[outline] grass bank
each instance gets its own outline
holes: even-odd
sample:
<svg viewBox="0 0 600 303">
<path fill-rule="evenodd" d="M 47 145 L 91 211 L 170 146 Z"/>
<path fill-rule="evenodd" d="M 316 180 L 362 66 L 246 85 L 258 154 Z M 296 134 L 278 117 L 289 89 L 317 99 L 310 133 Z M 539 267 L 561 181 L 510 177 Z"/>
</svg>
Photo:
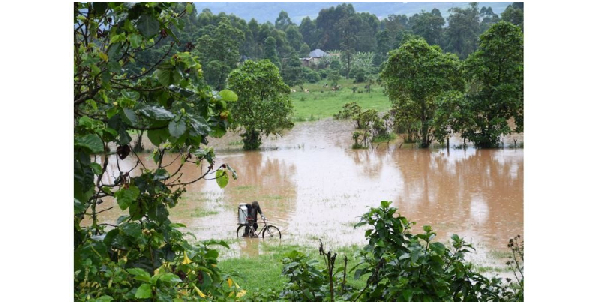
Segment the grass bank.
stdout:
<svg viewBox="0 0 600 303">
<path fill-rule="evenodd" d="M 370 93 L 366 93 L 365 87 L 366 83 L 353 84 L 351 79 L 341 79 L 339 83 L 341 90 L 337 91 L 332 91 L 330 82 L 323 80 L 313 84 L 307 83 L 303 85 L 304 89 L 310 92 L 302 92 L 298 86 L 292 87 L 297 92 L 292 92 L 291 96 L 294 107 L 294 121 L 312 121 L 332 116 L 340 111 L 345 104 L 351 102 L 355 102 L 364 109 L 374 109 L 378 111 L 385 111 L 390 109 L 391 104 L 388 98 L 383 92 L 383 87 L 373 84 Z M 354 94 L 351 87 L 358 88 Z M 357 92 L 362 90 L 362 94 Z M 327 87 L 323 86 L 328 83 Z"/>
<path fill-rule="evenodd" d="M 257 239 L 252 243 L 257 245 L 257 251 L 261 251 L 261 255 L 238 257 L 225 259 L 219 262 L 219 267 L 224 273 L 232 275 L 234 279 L 243 289 L 247 291 L 247 297 L 253 297 L 256 295 L 265 294 L 274 290 L 278 293 L 282 290 L 285 284 L 289 282 L 288 278 L 282 275 L 283 266 L 282 261 L 287 253 L 296 250 L 304 253 L 312 259 L 318 260 L 320 268 L 325 268 L 323 257 L 319 255 L 317 247 L 275 243 L 262 241 Z M 336 269 L 343 266 L 343 260 L 344 256 L 348 256 L 348 271 L 359 263 L 356 253 L 362 249 L 357 245 L 340 247 L 330 249 L 337 254 L 335 266 Z M 476 271 L 489 276 L 494 276 L 498 274 L 503 274 L 506 276 L 511 270 L 505 266 L 485 266 L 474 264 Z M 362 276 L 361 279 L 355 280 L 352 273 L 347 274 L 347 283 L 355 288 L 360 289 L 366 285 L 367 275 Z M 501 252 L 492 252 L 489 257 L 499 260 L 505 260 L 510 256 L 508 252 L 503 251 Z M 227 242 L 239 241 L 239 239 L 232 239 Z M 326 251 L 330 248 L 325 247 Z"/>
<path fill-rule="evenodd" d="M 315 259 L 319 261 L 320 267 L 325 268 L 323 257 L 319 255 L 317 247 L 312 247 L 283 244 L 270 244 L 267 242 L 259 242 L 259 250 L 264 253 L 258 256 L 248 257 L 231 258 L 220 261 L 218 267 L 225 273 L 232 275 L 238 284 L 247 291 L 247 295 L 250 296 L 263 293 L 270 289 L 281 291 L 286 283 L 289 282 L 288 278 L 282 275 L 283 266 L 282 261 L 287 253 L 296 250 L 307 254 L 311 259 Z M 353 255 L 361 248 L 357 246 L 348 246 L 334 249 L 331 250 L 338 254 L 335 266 L 337 268 L 343 266 L 343 259 L 344 255 L 348 257 L 348 270 L 358 263 L 357 258 Z M 365 286 L 367 277 L 365 276 L 356 281 L 352 276 L 348 275 L 347 280 L 348 284 L 358 288 Z M 261 241 L 259 239 L 250 241 Z"/>
</svg>

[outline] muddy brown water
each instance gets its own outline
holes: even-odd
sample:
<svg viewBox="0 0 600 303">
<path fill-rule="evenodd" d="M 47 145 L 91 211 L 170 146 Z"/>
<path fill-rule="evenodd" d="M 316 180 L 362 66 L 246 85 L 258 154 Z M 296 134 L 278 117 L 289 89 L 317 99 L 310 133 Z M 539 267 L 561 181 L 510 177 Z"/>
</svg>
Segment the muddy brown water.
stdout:
<svg viewBox="0 0 600 303">
<path fill-rule="evenodd" d="M 255 255 L 264 253 L 259 244 L 260 239 L 236 239 L 238 204 L 258 200 L 268 220 L 281 229 L 284 243 L 317 246 L 320 238 L 330 248 L 355 244 L 365 245 L 364 228 L 354 229 L 353 226 L 369 208 L 379 206 L 381 200 L 391 200 L 400 214 L 417 223 L 412 230 L 421 231 L 424 224 L 430 225 L 437 234 L 437 240 L 447 243 L 453 234 L 457 234 L 474 244 L 477 251 L 471 258 L 475 263 L 491 266 L 502 266 L 502 258 L 508 251 L 506 244 L 509 238 L 523 233 L 523 149 L 478 150 L 471 147 L 464 149 L 417 149 L 395 142 L 380 144 L 369 150 L 351 150 L 353 126 L 351 122 L 327 119 L 314 122 L 301 123 L 282 137 L 264 139 L 262 151 L 243 152 L 238 137 L 234 134 L 219 140 L 213 139 L 210 144 L 218 148 L 216 164 L 227 163 L 238 171 L 239 180 L 231 180 L 226 188 L 220 190 L 215 181 L 202 181 L 189 185 L 181 203 L 171 210 L 171 221 L 184 223 L 198 239 L 228 239 L 231 246 L 225 256 Z M 102 222 L 114 223 L 121 213 L 113 200 L 102 204 L 101 209 L 114 206 L 112 210 L 101 213 Z M 193 179 L 201 173 L 202 167 L 186 164 L 183 169 L 185 181 Z M 110 156 L 108 174 L 117 175 L 117 156 Z M 130 169 L 135 163 L 133 157 L 118 162 L 122 170 Z M 153 167 L 150 153 L 140 155 L 146 166 Z M 522 143 L 522 135 L 504 138 L 507 147 L 515 139 Z M 462 144 L 462 139 L 456 137 L 451 139 L 451 146 Z M 170 163 L 176 155 L 167 155 L 163 163 Z M 174 164 L 168 168 L 172 171 L 176 168 Z"/>
</svg>

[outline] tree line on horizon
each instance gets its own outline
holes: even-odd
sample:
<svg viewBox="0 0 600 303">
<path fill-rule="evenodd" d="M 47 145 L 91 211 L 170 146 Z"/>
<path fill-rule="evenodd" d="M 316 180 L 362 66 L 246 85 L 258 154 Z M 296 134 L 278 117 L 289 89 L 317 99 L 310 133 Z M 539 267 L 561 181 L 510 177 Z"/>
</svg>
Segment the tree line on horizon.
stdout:
<svg viewBox="0 0 600 303">
<path fill-rule="evenodd" d="M 338 72 L 348 78 L 361 71 L 352 70 L 353 61 L 362 54 L 369 53 L 375 73 L 387 58 L 388 52 L 399 47 L 404 42 L 413 37 L 422 37 L 428 44 L 440 46 L 443 51 L 456 54 L 461 59 L 465 59 L 478 48 L 479 36 L 497 22 L 506 21 L 523 28 L 523 2 L 514 2 L 499 16 L 489 7 L 474 2 L 465 8 L 452 8 L 447 19 L 443 18 L 440 10 L 434 9 L 409 16 L 405 15 L 390 15 L 380 21 L 376 15 L 366 12 L 356 12 L 351 3 L 344 3 L 321 10 L 316 18 L 305 17 L 299 25 L 293 22 L 286 11 L 281 11 L 274 24 L 269 21 L 261 24 L 254 19 L 247 21 L 233 14 L 220 13 L 215 14 L 207 8 L 199 12 L 194 5 L 191 13 L 182 17 L 183 29 L 172 28 L 161 33 L 162 38 L 157 47 L 142 51 L 137 56 L 137 62 L 130 67 L 134 73 L 151 67 L 144 62 L 153 62 L 162 57 L 172 55 L 178 51 L 188 51 L 200 58 L 206 83 L 217 90 L 225 89 L 228 74 L 245 60 L 267 59 L 277 66 L 285 83 L 291 86 L 300 84 L 311 79 L 320 80 L 311 69 L 303 67 L 300 58 L 307 57 L 311 50 L 320 49 L 339 53 L 340 66 Z M 186 3 L 179 3 L 182 8 Z"/>
</svg>

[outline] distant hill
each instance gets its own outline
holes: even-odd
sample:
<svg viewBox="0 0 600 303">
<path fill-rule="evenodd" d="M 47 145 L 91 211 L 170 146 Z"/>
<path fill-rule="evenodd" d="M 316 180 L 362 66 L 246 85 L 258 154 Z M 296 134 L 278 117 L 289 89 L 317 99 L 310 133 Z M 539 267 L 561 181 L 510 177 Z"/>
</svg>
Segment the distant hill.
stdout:
<svg viewBox="0 0 600 303">
<path fill-rule="evenodd" d="M 217 14 L 221 12 L 228 14 L 233 14 L 248 21 L 254 18 L 260 23 L 264 23 L 268 21 L 274 24 L 281 10 L 286 11 L 294 23 L 299 24 L 304 17 L 308 16 L 314 20 L 318 15 L 318 13 L 321 9 L 333 7 L 344 2 L 277 2 L 273 3 L 269 2 L 194 2 L 199 12 L 206 8 L 210 9 L 212 13 Z M 357 12 L 368 12 L 377 16 L 381 19 L 393 14 L 400 15 L 404 14 L 410 16 L 423 10 L 430 12 L 434 7 L 440 10 L 445 19 L 449 14 L 448 9 L 455 7 L 467 7 L 469 2 L 388 2 L 384 3 L 380 2 L 351 2 Z M 480 2 L 478 6 L 491 6 L 496 14 L 500 15 L 511 2 Z"/>
</svg>

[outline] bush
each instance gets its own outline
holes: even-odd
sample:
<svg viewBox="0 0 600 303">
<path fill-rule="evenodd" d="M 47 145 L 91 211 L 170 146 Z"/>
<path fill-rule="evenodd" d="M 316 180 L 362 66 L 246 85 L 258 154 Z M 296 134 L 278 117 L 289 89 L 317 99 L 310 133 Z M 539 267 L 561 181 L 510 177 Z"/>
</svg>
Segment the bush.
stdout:
<svg viewBox="0 0 600 303">
<path fill-rule="evenodd" d="M 326 79 L 328 75 L 329 71 L 328 69 L 323 69 L 318 71 L 319 74 L 321 79 Z"/>
<path fill-rule="evenodd" d="M 318 260 L 310 259 L 304 254 L 295 250 L 285 255 L 283 262 L 283 269 L 282 274 L 290 279 L 290 282 L 286 284 L 279 297 L 288 301 L 322 302 L 325 298 L 327 293 L 325 272 L 317 268 Z"/>
<path fill-rule="evenodd" d="M 396 208 L 390 207 L 391 202 L 382 201 L 380 208 L 372 208 L 362 216 L 356 227 L 365 225 L 369 226 L 365 234 L 369 242 L 361 253 L 361 260 L 354 274 L 356 278 L 368 274 L 367 286 L 352 298 L 363 301 L 509 301 L 516 300 L 517 296 L 509 284 L 504 284 L 497 278 L 489 279 L 476 272 L 471 264 L 465 261 L 465 255 L 475 249 L 456 235 L 452 235 L 452 247 L 446 247 L 443 243 L 431 241 L 437 236 L 430 226 L 423 226 L 424 233 L 412 234 L 410 230 L 413 224 L 402 216 L 395 216 Z"/>
<path fill-rule="evenodd" d="M 284 288 L 280 295 L 280 299 L 291 301 L 309 301 L 313 302 L 329 300 L 332 295 L 335 301 L 511 301 L 523 301 L 523 244 L 518 242 L 519 236 L 510 240 L 509 247 L 513 252 L 513 260 L 509 263 L 514 270 L 517 283 L 504 283 L 498 278 L 488 279 L 475 271 L 473 265 L 465 261 L 465 255 L 474 250 L 472 246 L 456 235 L 452 235 L 452 246 L 448 247 L 441 243 L 432 241 L 436 235 L 429 225 L 423 227 L 424 233 L 413 234 L 409 231 L 414 222 L 409 222 L 404 216 L 395 216 L 396 208 L 390 207 L 391 202 L 381 201 L 381 207 L 371 209 L 361 217 L 360 221 L 355 227 L 365 225 L 369 227 L 365 233 L 368 243 L 359 254 L 359 262 L 349 273 L 353 272 L 354 280 L 364 275 L 368 276 L 365 287 L 359 290 L 345 285 L 346 262 L 334 269 L 336 254 L 325 253 L 322 244 L 319 250 L 329 268 L 325 269 L 317 261 L 309 259 L 305 254 L 295 251 L 290 252 L 283 261 L 283 274 L 291 280 Z"/>
<path fill-rule="evenodd" d="M 365 70 L 363 69 L 355 69 L 350 72 L 350 77 L 354 78 L 354 83 L 362 83 L 366 81 L 367 80 L 367 76 Z"/>
<path fill-rule="evenodd" d="M 320 74 L 317 72 L 309 68 L 305 67 L 303 69 L 303 77 L 305 81 L 306 82 L 313 83 L 313 84 L 319 81 L 320 79 Z"/>
</svg>

